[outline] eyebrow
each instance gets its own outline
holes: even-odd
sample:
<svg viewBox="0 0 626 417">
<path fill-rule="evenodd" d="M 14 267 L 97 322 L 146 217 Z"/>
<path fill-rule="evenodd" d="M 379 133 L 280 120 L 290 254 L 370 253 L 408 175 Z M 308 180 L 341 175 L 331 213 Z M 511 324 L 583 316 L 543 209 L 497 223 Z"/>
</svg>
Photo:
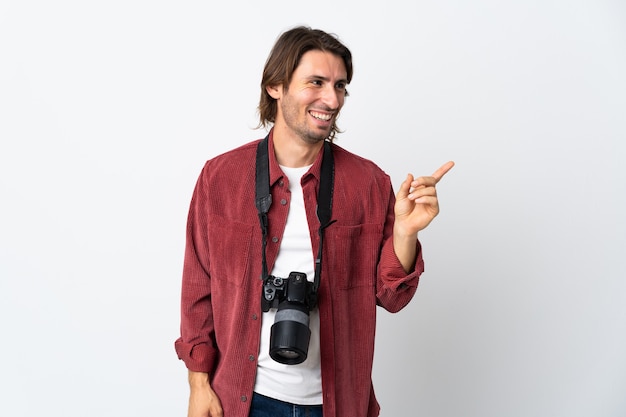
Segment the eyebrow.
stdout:
<svg viewBox="0 0 626 417">
<path fill-rule="evenodd" d="M 330 79 L 327 77 L 316 75 L 313 75 L 305 77 L 306 80 L 319 80 L 327 82 L 330 82 Z M 341 83 L 348 84 L 348 82 L 346 78 L 341 78 L 343 79 L 339 79 L 334 83 Z"/>
</svg>

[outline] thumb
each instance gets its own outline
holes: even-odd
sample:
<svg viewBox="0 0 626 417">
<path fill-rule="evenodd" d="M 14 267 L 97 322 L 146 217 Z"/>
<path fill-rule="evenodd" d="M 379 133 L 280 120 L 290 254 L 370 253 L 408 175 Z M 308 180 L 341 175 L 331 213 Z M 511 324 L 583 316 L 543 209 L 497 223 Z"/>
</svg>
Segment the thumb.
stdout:
<svg viewBox="0 0 626 417">
<path fill-rule="evenodd" d="M 414 179 L 413 175 L 409 173 L 406 178 L 400 186 L 400 187 L 397 194 L 397 199 L 403 199 L 408 198 L 410 191 L 411 184 Z"/>
</svg>

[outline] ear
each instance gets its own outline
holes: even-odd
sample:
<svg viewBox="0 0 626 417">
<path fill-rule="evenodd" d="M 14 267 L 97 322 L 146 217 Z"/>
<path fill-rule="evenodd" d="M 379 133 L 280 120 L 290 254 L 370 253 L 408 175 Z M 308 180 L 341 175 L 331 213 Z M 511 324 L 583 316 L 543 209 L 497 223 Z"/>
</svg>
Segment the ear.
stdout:
<svg viewBox="0 0 626 417">
<path fill-rule="evenodd" d="M 276 85 L 268 86 L 266 88 L 266 92 L 273 98 L 277 100 L 277 99 L 281 98 L 282 94 L 282 84 L 278 84 L 280 85 Z"/>
</svg>

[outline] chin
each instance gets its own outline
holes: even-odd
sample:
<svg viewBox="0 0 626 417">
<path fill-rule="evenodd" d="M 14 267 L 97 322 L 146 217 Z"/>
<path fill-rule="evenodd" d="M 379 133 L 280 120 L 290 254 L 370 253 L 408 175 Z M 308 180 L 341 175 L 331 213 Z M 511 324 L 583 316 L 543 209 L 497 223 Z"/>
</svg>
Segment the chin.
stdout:
<svg viewBox="0 0 626 417">
<path fill-rule="evenodd" d="M 304 138 L 304 141 L 310 144 L 316 144 L 324 141 L 329 136 L 328 134 L 324 136 L 310 136 L 310 135 Z"/>
</svg>

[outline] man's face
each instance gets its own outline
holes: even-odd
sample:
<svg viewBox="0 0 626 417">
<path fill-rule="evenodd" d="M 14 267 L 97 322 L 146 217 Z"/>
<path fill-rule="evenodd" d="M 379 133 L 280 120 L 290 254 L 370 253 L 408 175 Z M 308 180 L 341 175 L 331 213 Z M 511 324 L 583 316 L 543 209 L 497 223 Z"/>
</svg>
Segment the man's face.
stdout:
<svg viewBox="0 0 626 417">
<path fill-rule="evenodd" d="M 313 144 L 324 140 L 330 135 L 331 129 L 344 103 L 346 94 L 347 74 L 343 59 L 331 53 L 318 50 L 312 50 L 303 55 L 299 64 L 293 74 L 291 82 L 285 89 L 279 86 L 270 93 L 278 102 L 275 126 L 291 136 L 296 137 L 308 143 Z"/>
</svg>

